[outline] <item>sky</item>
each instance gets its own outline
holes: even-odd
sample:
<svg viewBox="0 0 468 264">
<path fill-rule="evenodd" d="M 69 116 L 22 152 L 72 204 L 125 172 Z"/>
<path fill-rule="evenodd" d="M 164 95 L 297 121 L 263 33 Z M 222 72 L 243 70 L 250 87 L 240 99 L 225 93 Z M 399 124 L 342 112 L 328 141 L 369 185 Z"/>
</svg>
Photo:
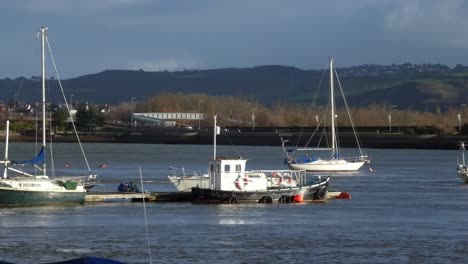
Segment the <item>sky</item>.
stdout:
<svg viewBox="0 0 468 264">
<path fill-rule="evenodd" d="M 48 26 L 48 38 L 61 79 L 66 79 L 99 72 L 109 69 L 124 69 L 152 71 L 195 69 L 239 68 L 266 65 L 279 65 L 292 66 L 302 69 L 326 69 L 329 56 L 335 57 L 335 68 L 366 64 L 439 63 L 453 67 L 457 64 L 468 65 L 468 1 L 458 0 L 264 0 L 31 0 L 8 1 L 0 0 L 0 18 L 2 37 L 0 41 L 0 78 L 40 75 L 40 42 L 35 39 L 40 26 Z"/>
</svg>

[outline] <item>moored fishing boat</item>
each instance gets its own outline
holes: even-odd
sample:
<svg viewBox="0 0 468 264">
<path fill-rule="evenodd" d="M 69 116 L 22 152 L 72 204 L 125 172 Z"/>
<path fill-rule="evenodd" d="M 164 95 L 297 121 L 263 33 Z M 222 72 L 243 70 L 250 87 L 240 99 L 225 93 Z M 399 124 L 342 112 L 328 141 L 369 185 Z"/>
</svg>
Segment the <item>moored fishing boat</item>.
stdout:
<svg viewBox="0 0 468 264">
<path fill-rule="evenodd" d="M 220 130 L 216 125 L 217 117 L 215 114 L 214 119 L 214 148 L 213 159 L 209 161 L 209 183 L 208 187 L 195 187 L 191 188 L 192 194 L 192 201 L 196 203 L 245 203 L 249 202 L 262 203 L 271 203 L 275 202 L 282 203 L 312 201 L 325 201 L 330 181 L 330 177 L 323 177 L 318 176 L 311 181 L 308 181 L 305 170 L 258 170 L 245 172 L 245 168 L 247 160 L 240 158 L 228 158 L 216 156 L 216 136 Z"/>
<path fill-rule="evenodd" d="M 308 181 L 305 171 L 295 170 L 260 170 L 254 175 L 245 174 L 244 170 L 246 162 L 245 159 L 216 158 L 210 161 L 210 188 L 204 188 L 195 187 L 191 189 L 193 202 L 200 203 L 277 203 L 325 201 L 330 181 L 330 177 L 317 177 L 310 181 Z"/>
</svg>

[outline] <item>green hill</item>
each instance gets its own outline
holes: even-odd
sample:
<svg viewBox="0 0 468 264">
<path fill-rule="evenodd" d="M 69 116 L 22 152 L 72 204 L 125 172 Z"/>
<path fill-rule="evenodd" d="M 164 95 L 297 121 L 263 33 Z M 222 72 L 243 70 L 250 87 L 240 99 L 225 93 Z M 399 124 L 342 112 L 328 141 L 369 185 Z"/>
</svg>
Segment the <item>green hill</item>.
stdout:
<svg viewBox="0 0 468 264">
<path fill-rule="evenodd" d="M 75 101 L 103 104 L 116 104 L 129 101 L 132 96 L 142 101 L 147 97 L 163 93 L 202 93 L 212 95 L 228 95 L 239 96 L 268 105 L 277 102 L 284 102 L 290 104 L 310 104 L 315 99 L 315 104 L 325 104 L 328 97 L 328 70 L 303 70 L 291 67 L 273 65 L 248 68 L 232 68 L 208 70 L 188 70 L 176 72 L 153 72 L 122 70 L 110 70 L 61 81 L 68 97 L 72 94 Z M 453 69 L 443 65 L 414 65 L 408 64 L 386 66 L 368 65 L 336 69 L 350 106 L 366 106 L 370 104 L 393 104 L 402 109 L 427 109 L 455 107 L 468 102 L 468 69 L 460 65 Z M 40 98 L 40 80 L 36 78 L 0 79 L 0 100 L 11 101 L 17 92 L 20 100 L 26 102 L 34 102 Z M 53 101 L 61 101 L 57 81 L 51 80 L 47 82 L 53 92 L 48 93 Z"/>
</svg>

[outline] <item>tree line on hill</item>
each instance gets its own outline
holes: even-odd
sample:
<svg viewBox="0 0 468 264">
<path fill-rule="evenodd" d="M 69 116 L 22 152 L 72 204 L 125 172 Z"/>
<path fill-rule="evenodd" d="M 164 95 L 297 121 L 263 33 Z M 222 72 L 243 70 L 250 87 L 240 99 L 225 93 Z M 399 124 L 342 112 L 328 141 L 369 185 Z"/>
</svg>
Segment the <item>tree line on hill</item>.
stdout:
<svg viewBox="0 0 468 264">
<path fill-rule="evenodd" d="M 218 125 L 225 127 L 318 127 L 328 127 L 330 117 L 329 106 L 316 104 L 302 105 L 289 104 L 282 102 L 277 102 L 271 105 L 266 105 L 245 98 L 233 96 L 211 96 L 204 94 L 165 93 L 147 98 L 143 101 L 137 101 L 130 103 L 124 103 L 110 107 L 110 111 L 104 112 L 100 111 L 97 106 L 85 104 L 76 105 L 76 113 L 74 118 L 77 129 L 84 132 L 92 132 L 105 129 L 107 124 L 115 124 L 130 126 L 131 117 L 132 113 L 150 113 L 154 112 L 169 113 L 173 112 L 194 113 L 203 113 L 207 117 L 202 120 L 177 120 L 177 126 L 189 125 L 193 127 L 210 127 L 214 124 L 212 117 L 215 113 L 218 117 Z M 413 127 L 431 133 L 452 134 L 468 130 L 468 109 L 463 105 L 457 108 L 452 107 L 444 111 L 437 109 L 433 111 L 420 111 L 409 109 L 400 109 L 397 105 L 377 104 L 372 104 L 367 107 L 351 107 L 348 112 L 345 108 L 341 107 L 336 110 L 336 126 L 347 127 L 351 126 L 351 121 L 355 127 L 379 127 L 386 128 L 382 132 L 395 132 L 397 127 Z M 58 107 L 52 111 L 51 118 L 54 128 L 59 131 L 70 130 L 72 126 L 68 124 L 69 115 L 65 107 Z M 23 116 L 12 121 L 11 129 L 15 131 L 33 131 L 36 127 L 37 118 Z M 8 114 L 3 113 L 1 120 L 9 118 Z"/>
<path fill-rule="evenodd" d="M 166 112 L 203 113 L 208 117 L 200 122 L 201 127 L 210 127 L 213 123 L 211 116 L 217 114 L 220 126 L 231 127 L 247 127 L 251 126 L 264 127 L 305 127 L 328 126 L 329 118 L 329 107 L 325 105 L 296 105 L 278 102 L 270 106 L 261 104 L 241 97 L 229 96 L 211 96 L 204 94 L 161 94 L 136 103 L 133 110 L 135 113 Z M 394 105 L 385 105 L 372 104 L 367 107 L 351 107 L 348 112 L 345 107 L 338 108 L 336 112 L 336 122 L 338 126 L 349 127 L 352 121 L 355 127 L 386 127 L 390 130 L 397 127 L 425 127 L 427 131 L 443 134 L 451 134 L 456 133 L 468 123 L 468 109 L 463 105 L 458 108 L 451 107 L 444 111 L 437 109 L 433 111 L 420 111 L 409 109 L 401 109 Z M 131 111 L 131 105 L 126 102 L 114 108 L 109 117 L 114 120 L 124 120 L 128 122 Z M 198 121 L 180 120 L 177 124 L 198 127 Z M 351 120 L 347 117 L 351 115 Z"/>
</svg>

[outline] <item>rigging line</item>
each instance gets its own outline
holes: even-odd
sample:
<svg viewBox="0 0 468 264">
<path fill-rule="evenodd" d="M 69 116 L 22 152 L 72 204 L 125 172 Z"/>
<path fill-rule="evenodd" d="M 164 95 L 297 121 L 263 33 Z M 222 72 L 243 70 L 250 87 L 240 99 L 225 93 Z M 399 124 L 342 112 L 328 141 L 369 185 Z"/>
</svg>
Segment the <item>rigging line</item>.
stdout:
<svg viewBox="0 0 468 264">
<path fill-rule="evenodd" d="M 234 153 L 235 151 L 240 158 L 241 156 L 241 155 L 239 151 L 237 150 L 236 146 L 235 146 L 225 132 L 224 134 L 223 132 L 223 135 L 228 141 L 234 149 Z M 220 128 L 220 135 L 221 133 L 221 126 L 219 126 Z M 217 136 L 216 134 L 215 136 Z"/>
<path fill-rule="evenodd" d="M 319 133 L 319 128 L 322 123 L 322 121 L 325 122 L 325 116 L 327 116 L 329 107 L 330 107 L 330 102 L 329 102 L 326 108 L 325 112 L 320 119 L 319 123 L 316 127 L 312 134 L 309 138 L 304 147 L 307 147 L 310 143 L 313 137 L 315 137 L 315 135 L 318 131 Z"/>
<path fill-rule="evenodd" d="M 19 98 L 23 83 L 24 79 L 25 78 L 21 78 L 21 81 L 19 87 L 17 91 L 14 95 L 13 100 L 13 109 L 10 119 L 14 117 L 14 113 L 16 109 L 16 103 L 18 102 Z"/>
<path fill-rule="evenodd" d="M 55 178 L 55 165 L 53 152 L 52 135 L 52 122 L 49 122 L 49 138 L 50 136 L 49 143 L 49 147 L 51 155 L 50 159 L 51 163 L 51 173 L 52 178 Z M 51 105 L 49 105 L 49 120 L 52 120 L 51 111 Z M 50 101 L 50 88 L 49 91 L 48 89 L 49 93 L 48 95 L 49 97 L 49 103 Z"/>
<path fill-rule="evenodd" d="M 315 105 L 316 110 L 317 108 L 316 102 L 318 93 L 319 90 L 322 85 L 324 78 L 327 72 L 328 71 L 323 71 L 323 73 L 318 84 L 318 85 L 312 98 L 312 105 Z M 308 114 L 306 114 L 306 118 L 297 138 L 296 143 L 296 148 L 299 143 L 302 136 L 304 132 L 306 124 L 307 124 L 309 115 L 311 113 L 312 109 L 310 107 L 309 110 Z M 309 141 L 310 143 L 310 139 L 309 137 Z M 312 134 L 311 138 L 313 136 Z M 315 130 L 314 133 L 315 135 Z"/>
<path fill-rule="evenodd" d="M 337 78 L 338 83 L 343 99 L 345 106 L 353 131 L 357 144 L 360 154 L 363 155 L 362 149 L 361 148 L 361 144 L 357 135 L 353 120 L 350 113 L 348 106 L 347 101 L 344 95 L 340 80 L 337 74 L 336 69 L 334 69 L 336 78 Z"/>
<path fill-rule="evenodd" d="M 144 193 L 143 177 L 142 174 L 141 165 L 139 168 L 140 178 L 142 190 L 141 189 L 142 196 L 143 206 L 145 221 L 146 232 L 147 238 L 147 242 L 149 259 L 149 263 L 152 264 L 151 250 L 150 245 L 149 231 L 148 226 L 147 216 L 145 200 Z"/>
<path fill-rule="evenodd" d="M 234 149 L 234 150 L 240 158 L 241 156 L 242 158 L 242 156 L 238 150 L 237 150 L 236 146 L 235 146 L 227 135 L 226 133 L 223 133 L 224 136 L 229 142 Z"/>
<path fill-rule="evenodd" d="M 53 65 L 57 78 L 58 83 L 61 90 L 62 94 L 71 122 L 74 131 L 82 153 L 84 159 L 89 172 L 91 175 L 91 169 L 83 148 L 80 138 L 79 138 L 77 130 L 74 122 L 71 113 L 65 94 L 63 88 L 59 74 L 56 65 L 54 58 L 48 38 L 47 39 L 47 36 L 45 37 L 50 54 Z"/>
</svg>

